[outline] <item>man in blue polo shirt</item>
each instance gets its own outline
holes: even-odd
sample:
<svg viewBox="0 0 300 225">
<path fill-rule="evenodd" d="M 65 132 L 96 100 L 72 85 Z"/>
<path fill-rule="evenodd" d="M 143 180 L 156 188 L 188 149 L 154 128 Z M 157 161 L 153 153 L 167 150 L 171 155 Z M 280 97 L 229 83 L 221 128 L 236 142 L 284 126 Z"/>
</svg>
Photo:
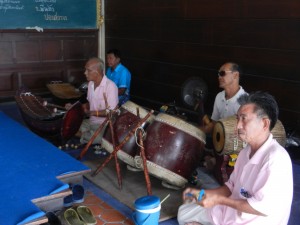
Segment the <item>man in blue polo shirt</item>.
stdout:
<svg viewBox="0 0 300 225">
<path fill-rule="evenodd" d="M 107 77 L 113 81 L 114 81 L 118 88 L 119 101 L 119 105 L 121 105 L 128 101 L 130 97 L 130 90 L 131 74 L 127 68 L 123 65 L 121 63 L 121 55 L 119 50 L 117 49 L 112 49 L 107 52 L 107 60 L 108 68 L 106 72 Z"/>
</svg>

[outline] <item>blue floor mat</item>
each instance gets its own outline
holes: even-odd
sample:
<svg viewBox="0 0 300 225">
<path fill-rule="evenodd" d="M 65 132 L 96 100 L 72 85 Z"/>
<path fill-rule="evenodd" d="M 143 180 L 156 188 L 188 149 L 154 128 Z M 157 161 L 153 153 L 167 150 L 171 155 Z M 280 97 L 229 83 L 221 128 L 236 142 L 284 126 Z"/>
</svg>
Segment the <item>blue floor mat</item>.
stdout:
<svg viewBox="0 0 300 225">
<path fill-rule="evenodd" d="M 2 183 L 0 186 L 0 194 L 1 198 L 0 211 L 1 224 L 10 225 L 21 224 L 26 221 L 45 215 L 40 209 L 31 202 L 32 199 L 38 198 L 50 195 L 56 192 L 67 189 L 70 186 L 61 182 L 55 177 L 69 172 L 90 170 L 84 165 L 48 142 L 33 133 L 19 123 L 16 122 L 2 112 L 0 112 L 0 166 L 1 164 L 0 176 Z"/>
</svg>

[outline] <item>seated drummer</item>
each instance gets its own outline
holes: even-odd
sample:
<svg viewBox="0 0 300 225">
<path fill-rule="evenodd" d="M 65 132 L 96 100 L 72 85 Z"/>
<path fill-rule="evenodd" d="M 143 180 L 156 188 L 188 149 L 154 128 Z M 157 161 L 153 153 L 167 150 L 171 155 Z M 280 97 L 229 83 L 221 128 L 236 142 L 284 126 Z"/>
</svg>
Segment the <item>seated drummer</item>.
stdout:
<svg viewBox="0 0 300 225">
<path fill-rule="evenodd" d="M 180 206 L 177 217 L 179 225 L 192 225 L 246 224 L 250 225 L 266 224 L 279 225 L 288 224 L 293 197 L 293 178 L 292 163 L 289 155 L 285 149 L 275 140 L 271 132 L 278 119 L 279 110 L 275 98 L 269 94 L 264 92 L 256 92 L 240 96 L 238 100 L 241 105 L 237 113 L 237 121 L 236 128 L 239 138 L 248 144 L 239 154 L 235 167 L 228 181 L 220 187 L 213 189 L 201 189 L 188 188 L 182 193 L 184 203 Z"/>
<path fill-rule="evenodd" d="M 243 89 L 239 84 L 241 73 L 241 69 L 239 65 L 233 62 L 227 62 L 221 66 L 218 72 L 219 87 L 225 90 L 218 93 L 215 99 L 212 116 L 210 121 L 206 122 L 204 116 L 203 121 L 204 125 L 199 128 L 206 133 L 206 149 L 213 149 L 212 136 L 212 132 L 215 124 L 218 120 L 226 118 L 230 116 L 236 115 L 240 105 L 237 100 L 240 96 L 247 92 Z M 213 170 L 215 178 L 222 184 L 227 180 L 231 170 L 227 171 L 226 166 L 229 163 L 231 156 L 227 156 L 225 157 L 214 154 L 214 152 L 208 152 L 204 158 L 204 165 L 206 169 Z M 231 157 L 235 160 L 236 156 L 236 155 Z M 197 170 L 199 175 L 201 171 Z"/>
<path fill-rule="evenodd" d="M 216 121 L 231 116 L 236 115 L 237 112 L 240 105 L 237 101 L 238 97 L 245 93 L 244 89 L 239 85 L 240 76 L 241 74 L 241 70 L 239 65 L 233 62 L 227 62 L 220 67 L 218 74 L 219 87 L 225 90 L 218 93 L 215 99 L 213 110 L 211 117 L 211 122 L 199 128 L 207 134 L 211 134 Z"/>
<path fill-rule="evenodd" d="M 118 89 L 114 82 L 107 78 L 104 72 L 105 65 L 103 60 L 95 57 L 88 60 L 85 66 L 85 75 L 88 82 L 87 97 L 87 101 L 83 103 L 83 107 L 85 114 L 90 118 L 84 119 L 76 135 L 78 137 L 80 137 L 80 142 L 83 144 L 89 142 L 95 132 L 104 121 L 106 117 L 108 110 L 113 110 L 117 106 L 118 102 Z M 100 144 L 105 129 L 102 129 L 102 132 L 97 136 L 93 142 L 95 144 Z M 69 102 L 65 107 L 68 109 L 72 106 Z"/>
</svg>

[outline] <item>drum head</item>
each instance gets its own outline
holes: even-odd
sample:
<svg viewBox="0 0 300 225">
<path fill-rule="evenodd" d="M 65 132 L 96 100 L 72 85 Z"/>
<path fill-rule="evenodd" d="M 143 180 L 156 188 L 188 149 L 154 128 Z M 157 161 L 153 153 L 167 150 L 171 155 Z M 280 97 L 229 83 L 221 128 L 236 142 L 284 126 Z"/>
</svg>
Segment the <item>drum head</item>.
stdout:
<svg viewBox="0 0 300 225">
<path fill-rule="evenodd" d="M 72 85 L 68 83 L 51 83 L 46 85 L 47 87 L 53 95 L 60 99 L 79 99 L 82 95 L 83 93 L 78 90 Z"/>
<path fill-rule="evenodd" d="M 224 148 L 225 142 L 225 132 L 223 124 L 220 122 L 216 122 L 216 123 L 213 130 L 213 134 L 212 139 L 213 137 L 213 143 L 215 151 L 219 154 L 221 154 Z"/>
<path fill-rule="evenodd" d="M 279 120 L 278 119 L 274 127 L 271 131 L 271 132 L 273 135 L 273 136 L 282 147 L 285 147 L 286 145 L 286 134 L 285 129 L 281 121 Z"/>
<path fill-rule="evenodd" d="M 66 141 L 73 137 L 76 133 L 80 127 L 81 124 L 84 118 L 84 112 L 82 108 L 82 104 L 79 102 L 77 102 L 72 105 L 72 106 L 65 114 L 63 119 L 61 131 L 62 140 Z"/>
</svg>

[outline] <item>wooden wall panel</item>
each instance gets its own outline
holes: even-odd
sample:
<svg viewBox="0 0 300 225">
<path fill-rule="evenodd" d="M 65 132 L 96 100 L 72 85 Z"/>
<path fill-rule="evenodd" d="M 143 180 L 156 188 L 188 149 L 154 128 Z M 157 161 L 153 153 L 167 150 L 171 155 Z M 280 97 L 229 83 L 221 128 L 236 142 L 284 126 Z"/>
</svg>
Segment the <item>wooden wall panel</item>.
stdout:
<svg viewBox="0 0 300 225">
<path fill-rule="evenodd" d="M 176 17 L 183 17 L 184 13 L 183 9 L 184 7 L 184 0 L 163 0 L 165 1 L 157 0 L 151 0 L 125 1 L 118 0 L 116 1 L 105 1 L 105 10 L 107 17 L 106 18 L 107 20 L 112 19 L 117 19 L 122 18 L 126 20 L 133 18 L 150 18 L 156 20 L 157 16 L 162 17 L 165 15 L 166 18 L 171 17 L 175 18 Z"/>
<path fill-rule="evenodd" d="M 0 53 L 1 51 L 0 58 L 0 65 L 3 64 L 9 64 L 13 63 L 13 52 L 12 43 L 9 41 L 2 41 L 4 42 L 0 42 Z"/>
<path fill-rule="evenodd" d="M 73 84 L 74 86 L 78 87 L 85 82 L 86 82 L 86 77 L 84 73 L 85 71 L 84 67 L 80 68 L 72 68 L 67 70 L 67 76 L 66 81 Z"/>
<path fill-rule="evenodd" d="M 213 39 L 212 43 L 217 45 L 238 46 L 259 48 L 280 49 L 290 49 L 299 50 L 299 46 L 298 41 L 300 37 L 300 20 L 268 19 L 258 19 L 240 20 L 234 19 L 236 20 L 216 21 L 212 22 L 212 28 L 214 31 Z M 278 40 L 283 40 L 279 43 Z"/>
<path fill-rule="evenodd" d="M 276 98 L 280 107 L 283 108 L 293 111 L 300 109 L 300 101 L 295 101 L 291 104 L 289 100 L 289 98 L 293 97 L 293 99 L 296 100 L 295 97 L 299 96 L 300 84 L 300 82 L 294 82 L 286 80 L 269 78 L 265 77 L 264 78 L 254 77 L 253 77 L 248 76 L 243 78 L 245 83 L 247 84 L 247 91 L 251 92 L 252 91 L 261 90 L 269 92 L 273 94 Z"/>
<path fill-rule="evenodd" d="M 55 81 L 64 80 L 64 72 L 61 70 L 52 70 L 47 70 L 34 71 L 26 72 L 18 72 L 18 80 L 19 86 L 23 85 L 28 88 L 31 92 L 36 93 L 42 93 L 46 91 L 46 84 L 52 82 L 50 81 Z"/>
<path fill-rule="evenodd" d="M 248 1 L 243 1 L 243 13 L 244 17 L 265 18 L 289 18 L 291 19 L 300 17 L 300 8 L 299 1 L 295 0 L 277 1 L 268 0 L 260 1 L 256 1 L 246 0 Z"/>
<path fill-rule="evenodd" d="M 289 18 L 291 19 L 300 17 L 300 6 L 297 0 L 276 1 L 268 0 L 261 0 L 263 1 L 255 0 L 226 0 L 228 1 L 216 0 L 211 1 L 209 0 L 183 0 L 185 3 L 185 18 L 211 18 L 220 20 L 226 18 L 238 18 L 242 19 L 247 18 Z"/>
<path fill-rule="evenodd" d="M 189 19 L 206 18 L 216 19 L 229 18 L 237 18 L 241 17 L 241 10 L 240 12 L 242 1 L 236 0 L 226 0 L 228 1 L 216 0 L 211 1 L 209 0 L 204 0 L 200 1 L 194 0 L 188 0 L 184 2 L 185 10 L 185 12 L 184 17 Z"/>
<path fill-rule="evenodd" d="M 14 90 L 17 85 L 17 78 L 16 73 L 15 75 L 13 71 L 3 71 L 2 73 L 0 85 L 0 90 L 5 93 L 8 93 Z"/>
<path fill-rule="evenodd" d="M 41 41 L 41 59 L 42 61 L 55 62 L 59 62 L 63 61 L 63 57 L 62 50 L 63 50 L 62 41 L 60 40 L 45 40 Z"/>
<path fill-rule="evenodd" d="M 60 80 L 64 82 L 69 82 L 76 86 L 80 86 L 86 79 L 84 75 L 84 66 L 88 58 L 98 55 L 98 30 L 70 30 L 64 31 L 46 30 L 42 33 L 38 33 L 33 31 L 14 31 L 8 30 L 0 32 L 0 78 L 2 82 L 0 85 L 0 100 L 10 99 L 14 96 L 17 89 L 23 85 L 30 89 L 30 91 L 38 95 L 50 93 L 46 86 L 47 83 L 54 80 Z"/>
<path fill-rule="evenodd" d="M 39 42 L 32 40 L 27 40 L 25 41 L 17 41 L 13 44 L 15 44 L 15 56 L 17 63 L 38 63 L 40 58 L 39 51 Z"/>
<path fill-rule="evenodd" d="M 64 43 L 64 55 L 66 60 L 69 61 L 76 60 L 80 60 L 84 58 L 84 52 L 83 50 L 85 46 L 84 45 L 84 40 L 65 40 Z"/>
<path fill-rule="evenodd" d="M 106 2 L 105 8 L 106 42 L 106 49 L 113 48 L 119 48 L 123 54 L 122 62 L 132 71 L 132 99 L 147 105 L 156 107 L 174 99 L 180 107 L 184 107 L 181 100 L 181 89 L 184 81 L 196 76 L 203 79 L 208 86 L 207 99 L 205 103 L 206 111 L 211 112 L 215 95 L 220 91 L 216 74 L 220 66 L 227 61 L 235 61 L 241 65 L 244 72 L 242 77 L 241 84 L 247 91 L 262 90 L 268 91 L 275 96 L 279 104 L 284 125 L 297 124 L 300 133 L 300 104 L 295 102 L 295 96 L 299 96 L 300 84 L 300 76 L 298 67 L 300 56 L 300 4 L 295 0 L 280 1 L 260 0 L 231 0 L 227 1 L 211 0 L 188 0 L 166 1 L 153 0 L 129 1 L 115 0 Z"/>
</svg>

